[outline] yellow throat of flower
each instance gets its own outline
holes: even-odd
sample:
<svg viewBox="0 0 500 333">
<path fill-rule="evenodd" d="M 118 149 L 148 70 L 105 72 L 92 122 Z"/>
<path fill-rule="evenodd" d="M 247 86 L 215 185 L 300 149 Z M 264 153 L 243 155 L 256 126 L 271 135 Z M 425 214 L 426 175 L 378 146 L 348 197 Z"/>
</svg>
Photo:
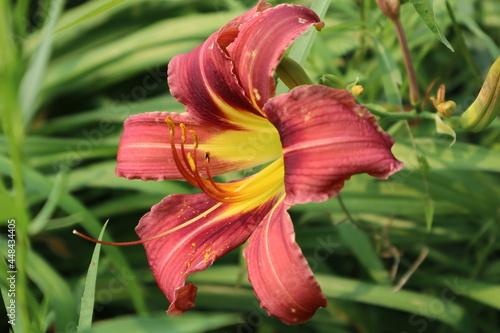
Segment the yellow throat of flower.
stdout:
<svg viewBox="0 0 500 333">
<path fill-rule="evenodd" d="M 201 169 L 197 162 L 197 156 L 199 148 L 198 137 L 194 131 L 188 131 L 194 140 L 194 145 L 191 152 L 186 152 L 185 144 L 187 139 L 187 132 L 186 127 L 182 122 L 179 126 L 182 132 L 180 148 L 177 148 L 175 140 L 175 125 L 173 120 L 169 117 L 166 121 L 170 129 L 170 140 L 173 157 L 177 168 L 186 181 L 199 188 L 209 197 L 221 203 L 228 203 L 237 204 L 238 208 L 244 211 L 252 209 L 262 204 L 284 192 L 284 171 L 283 156 L 280 157 L 259 172 L 247 178 L 237 181 L 229 183 L 219 183 L 214 180 L 210 171 L 210 151 L 204 151 L 204 164 L 202 167 L 207 178 L 202 177 L 200 174 Z"/>
</svg>

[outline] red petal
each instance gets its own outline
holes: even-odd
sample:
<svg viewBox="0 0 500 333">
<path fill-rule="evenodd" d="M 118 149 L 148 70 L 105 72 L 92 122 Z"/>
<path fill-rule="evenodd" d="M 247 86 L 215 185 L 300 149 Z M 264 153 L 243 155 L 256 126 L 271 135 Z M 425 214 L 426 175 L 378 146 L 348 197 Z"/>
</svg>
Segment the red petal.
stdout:
<svg viewBox="0 0 500 333">
<path fill-rule="evenodd" d="M 282 202 L 275 205 L 249 239 L 249 244 L 243 252 L 248 264 L 249 279 L 257 295 L 261 302 L 261 306 L 267 310 L 269 314 L 278 318 L 286 324 L 296 324 L 306 321 L 312 317 L 318 308 L 326 306 L 326 299 L 314 277 L 312 272 L 299 247 L 295 241 L 295 236 L 292 223 L 289 215 L 286 211 L 287 205 Z"/>
<path fill-rule="evenodd" d="M 245 22 L 252 19 L 255 15 L 266 10 L 273 7 L 272 6 L 272 5 L 268 3 L 264 0 L 259 0 L 257 5 L 245 13 L 232 20 L 231 22 Z"/>
<path fill-rule="evenodd" d="M 167 197 L 158 204 L 152 207 L 151 211 L 144 216 L 136 228 L 137 233 L 141 239 L 147 239 L 166 232 L 177 227 L 178 229 L 160 238 L 144 243 L 148 260 L 153 274 L 160 288 L 167 297 L 171 303 L 168 313 L 173 314 L 179 314 L 193 306 L 196 292 L 195 286 L 185 285 L 186 278 L 191 274 L 206 269 L 217 259 L 246 241 L 273 204 L 272 200 L 250 210 L 242 211 L 244 204 L 221 204 L 201 193 L 193 195 L 186 195 L 176 194 Z"/>
<path fill-rule="evenodd" d="M 204 174 L 204 163 L 205 151 L 210 151 L 210 170 L 212 175 L 218 175 L 233 171 L 250 168 L 272 160 L 281 150 L 278 137 L 266 141 L 268 149 L 259 149 L 260 156 L 242 154 L 248 150 L 247 146 L 255 140 L 256 134 L 248 131 L 223 131 L 205 126 L 200 126 L 191 119 L 188 114 L 182 114 L 162 112 L 152 112 L 130 116 L 124 124 L 124 132 L 121 138 L 118 151 L 116 175 L 132 179 L 154 180 L 175 179 L 182 179 L 173 158 L 170 140 L 170 129 L 165 119 L 170 116 L 175 123 L 175 141 L 179 151 L 182 132 L 178 125 L 182 123 L 186 125 L 187 134 L 186 151 L 193 153 L 193 137 L 189 131 L 195 131 L 199 140 L 199 148 L 197 154 L 197 163 L 200 168 L 200 172 Z"/>
<path fill-rule="evenodd" d="M 226 47 L 237 37 L 239 27 L 242 23 L 253 18 L 259 11 L 264 10 L 270 6 L 261 0 L 253 9 L 231 21 L 209 37 L 205 42 L 187 54 L 180 54 L 173 58 L 169 64 L 168 71 L 168 80 L 171 94 L 180 102 L 185 105 L 188 113 L 199 122 L 219 128 L 236 128 L 245 124 L 234 118 L 233 113 L 246 115 L 248 117 L 261 117 L 261 112 L 252 105 L 239 84 L 237 79 L 232 71 L 233 65 L 231 60 L 226 53 Z"/>
<path fill-rule="evenodd" d="M 345 180 L 358 173 L 367 173 L 373 176 L 384 179 L 402 168 L 402 163 L 396 159 L 390 151 L 394 140 L 379 127 L 375 119 L 365 107 L 356 104 L 352 95 L 345 90 L 338 90 L 322 86 L 301 86 L 293 89 L 290 93 L 278 96 L 270 101 L 264 109 L 269 119 L 279 131 L 283 148 L 285 168 L 286 203 L 293 204 L 323 201 L 337 194 L 342 189 Z"/>
<path fill-rule="evenodd" d="M 295 39 L 312 25 L 321 26 L 322 24 L 318 16 L 311 10 L 302 6 L 282 4 L 261 13 L 242 25 L 237 38 L 228 48 L 229 55 L 233 61 L 235 67 L 234 71 L 245 91 L 255 105 L 262 108 L 269 99 L 275 95 L 275 82 L 273 74 L 284 52 Z"/>
<path fill-rule="evenodd" d="M 169 307 L 167 311 L 168 315 L 174 316 L 179 315 L 193 307 L 197 291 L 197 287 L 195 287 L 193 283 L 189 283 L 181 287 L 176 289 L 175 292 L 174 300 Z"/>
</svg>

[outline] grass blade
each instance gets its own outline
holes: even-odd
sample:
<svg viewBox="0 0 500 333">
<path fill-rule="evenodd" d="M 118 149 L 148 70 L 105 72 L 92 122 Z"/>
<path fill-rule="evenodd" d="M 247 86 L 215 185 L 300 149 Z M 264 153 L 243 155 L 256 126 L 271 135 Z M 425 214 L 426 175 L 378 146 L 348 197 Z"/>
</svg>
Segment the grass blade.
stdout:
<svg viewBox="0 0 500 333">
<path fill-rule="evenodd" d="M 311 27 L 305 34 L 299 37 L 291 48 L 288 56 L 293 59 L 301 65 L 304 64 L 310 52 L 316 36 L 318 32 L 314 27 Z M 323 19 L 330 4 L 331 0 L 315 0 L 311 6 L 311 10 L 312 10 L 318 15 L 320 19 Z"/>
<path fill-rule="evenodd" d="M 310 52 L 316 36 L 318 32 L 313 26 L 303 35 L 298 37 L 290 49 L 288 56 L 294 60 L 301 65 L 305 65 L 304 64 Z M 330 4 L 331 0 L 315 0 L 311 6 L 311 9 L 318 15 L 320 19 L 323 19 Z M 286 92 L 290 89 L 280 80 L 279 81 L 276 88 L 276 95 L 278 95 Z"/>
<path fill-rule="evenodd" d="M 470 70 L 475 76 L 478 81 L 481 81 L 481 75 L 477 67 L 474 62 L 470 49 L 466 46 L 463 34 L 463 32 L 458 23 L 453 9 L 448 1 L 446 1 L 446 5 L 450 18 L 452 22 L 453 29 L 457 36 L 456 40 L 457 40 L 459 54 L 463 54 Z M 497 57 L 493 57 L 494 60 Z"/>
<path fill-rule="evenodd" d="M 77 214 L 80 218 L 80 223 L 89 233 L 94 238 L 98 237 L 101 227 L 99 222 L 94 216 L 83 204 L 70 194 L 64 193 L 59 202 L 59 207 L 69 214 Z M 42 195 L 48 196 L 54 184 L 37 171 L 24 166 L 23 171 L 27 182 Z M 116 266 L 120 268 L 121 273 L 125 276 L 134 276 L 128 262 L 118 248 L 110 246 L 106 246 L 104 250 Z M 128 280 L 128 286 L 127 290 L 137 311 L 141 314 L 146 314 L 146 306 L 136 278 Z M 0 174 L 6 175 L 10 175 L 12 167 L 10 161 L 0 155 Z"/>
<path fill-rule="evenodd" d="M 150 318 L 132 317 L 125 316 L 120 318 L 103 321 L 95 325 L 92 329 L 83 331 L 86 333 L 101 333 L 116 332 L 139 333 L 161 332 L 178 333 L 202 333 L 224 327 L 238 322 L 237 316 L 230 314 L 203 314 L 187 313 L 182 316 L 171 318 L 164 314 L 161 314 Z"/>
<path fill-rule="evenodd" d="M 343 243 L 347 244 L 358 260 L 376 283 L 390 285 L 389 273 L 384 269 L 381 259 L 375 252 L 371 243 L 367 235 L 357 228 L 351 223 L 346 222 L 337 226 L 337 229 L 341 237 Z"/>
<path fill-rule="evenodd" d="M 7 257 L 3 257 L 8 254 L 8 242 L 2 238 L 0 244 L 2 248 L 2 256 L 0 259 L 0 293 L 2 297 L 5 308 L 7 318 L 6 322 L 16 318 L 16 314 L 19 310 L 19 305 L 15 303 L 15 309 L 9 309 L 11 306 L 10 300 L 13 298 L 9 296 L 10 283 L 9 276 L 9 272 L 10 270 L 7 265 Z M 12 331 L 15 333 L 22 333 L 25 331 L 24 322 L 21 320 L 17 320 L 15 325 L 11 325 Z"/>
<path fill-rule="evenodd" d="M 48 14 L 48 18 L 40 45 L 22 79 L 19 94 L 19 101 L 24 118 L 25 127 L 30 123 L 36 111 L 36 103 L 41 90 L 42 82 L 44 78 L 45 71 L 49 62 L 53 39 L 53 35 L 57 21 L 62 11 L 64 5 L 64 1 L 57 0 L 53 0 Z"/>
<path fill-rule="evenodd" d="M 78 331 L 80 332 L 83 330 L 90 328 L 92 324 L 95 294 L 97 272 L 99 260 L 101 244 L 97 243 L 95 247 L 89 267 L 86 279 L 85 286 L 81 302 L 80 315 L 78 325 Z M 102 240 L 103 235 L 107 225 L 108 221 L 106 221 L 100 233 L 98 240 Z"/>
<path fill-rule="evenodd" d="M 393 294 L 391 286 L 382 285 L 351 279 L 329 275 L 315 274 L 327 298 L 348 300 L 361 303 L 375 305 L 407 312 L 411 314 L 412 318 L 422 318 L 427 317 L 441 321 L 455 328 L 457 332 L 471 332 L 471 320 L 469 314 L 461 305 L 451 302 L 444 302 L 440 297 L 422 294 L 413 291 L 403 290 Z M 234 284 L 239 270 L 236 266 L 215 266 L 207 270 L 196 274 L 193 279 L 199 288 L 198 306 L 204 306 L 206 302 L 220 296 L 214 296 L 207 298 L 202 296 L 206 292 L 218 291 L 218 294 L 236 302 L 231 303 L 232 310 L 248 310 L 249 302 L 249 295 L 244 291 L 252 292 L 247 289 L 234 289 Z M 428 311 L 436 302 L 443 307 L 443 311 Z M 238 294 L 246 301 L 237 301 Z M 249 286 L 249 282 L 244 281 L 243 285 Z"/>
<path fill-rule="evenodd" d="M 46 202 L 38 214 L 29 225 L 29 230 L 30 234 L 36 234 L 43 230 L 50 218 L 54 211 L 57 207 L 60 199 L 65 190 L 68 170 L 63 168 L 59 173 L 54 183 L 54 186 L 51 191 Z"/>
<path fill-rule="evenodd" d="M 27 264 L 26 266 L 27 274 L 33 282 L 34 282 L 44 295 L 53 304 L 53 308 L 55 312 L 55 322 L 57 330 L 63 332 L 72 324 L 76 324 L 76 316 L 74 310 L 76 305 L 73 299 L 71 291 L 66 281 L 40 256 L 33 251 L 27 252 Z M 22 329 L 18 332 L 25 332 L 22 328 L 23 321 L 19 317 L 14 328 Z M 5 239 L 0 239 L 0 247 L 7 247 L 7 243 Z"/>
<path fill-rule="evenodd" d="M 399 110 L 403 110 L 402 101 L 401 95 L 399 91 L 398 85 L 402 83 L 401 74 L 395 62 L 391 56 L 389 52 L 381 42 L 375 39 L 375 50 L 377 54 L 377 58 L 380 69 L 382 76 L 382 80 L 385 93 L 388 101 L 391 105 Z"/>
<path fill-rule="evenodd" d="M 112 0 L 108 2 L 84 15 L 78 19 L 71 23 L 66 25 L 63 27 L 57 30 L 57 32 L 64 30 L 75 25 L 93 17 L 106 11 L 126 1 L 124 0 Z"/>
</svg>

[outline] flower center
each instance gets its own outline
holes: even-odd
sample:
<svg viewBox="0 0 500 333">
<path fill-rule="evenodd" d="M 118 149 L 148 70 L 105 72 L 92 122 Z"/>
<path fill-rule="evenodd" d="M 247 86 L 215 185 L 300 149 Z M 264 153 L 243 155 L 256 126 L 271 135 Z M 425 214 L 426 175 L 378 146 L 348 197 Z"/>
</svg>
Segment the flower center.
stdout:
<svg viewBox="0 0 500 333">
<path fill-rule="evenodd" d="M 262 193 L 273 192 L 283 183 L 283 166 L 282 159 L 279 159 L 257 174 L 236 182 L 228 183 L 218 183 L 213 178 L 210 169 L 210 151 L 204 151 L 204 166 L 202 167 L 207 178 L 203 177 L 200 173 L 198 150 L 199 142 L 198 137 L 195 131 L 188 130 L 194 141 L 191 149 L 192 153 L 186 151 L 187 131 L 186 127 L 183 123 L 179 124 L 180 130 L 182 131 L 181 136 L 180 148 L 177 147 L 175 140 L 175 123 L 171 117 L 167 117 L 166 121 L 169 127 L 170 133 L 170 143 L 175 164 L 183 178 L 191 184 L 199 188 L 207 195 L 211 198 L 219 202 L 226 203 L 234 203 L 246 201 L 254 199 Z"/>
<path fill-rule="evenodd" d="M 142 244 L 165 236 L 188 226 L 216 210 L 225 203 L 232 204 L 218 214 L 218 218 L 224 218 L 254 209 L 269 201 L 284 195 L 284 165 L 280 142 L 278 140 L 279 147 L 275 147 L 270 143 L 271 150 L 267 153 L 262 155 L 276 156 L 278 152 L 280 156 L 259 172 L 246 178 L 231 183 L 218 183 L 213 179 L 210 169 L 211 156 L 209 151 L 203 151 L 203 158 L 198 158 L 199 150 L 199 140 L 196 132 L 187 129 L 184 123 L 178 125 L 181 131 L 181 137 L 180 148 L 175 141 L 175 123 L 169 116 L 166 120 L 170 131 L 170 144 L 175 164 L 183 178 L 191 184 L 199 188 L 208 196 L 218 202 L 199 215 L 169 230 L 146 239 L 128 242 L 111 242 L 96 240 L 73 229 L 74 234 L 93 242 L 108 245 L 124 246 Z M 193 140 L 192 148 L 187 151 L 186 145 L 188 133 L 192 136 Z M 205 177 L 201 175 L 199 161 L 203 160 L 203 167 Z"/>
</svg>

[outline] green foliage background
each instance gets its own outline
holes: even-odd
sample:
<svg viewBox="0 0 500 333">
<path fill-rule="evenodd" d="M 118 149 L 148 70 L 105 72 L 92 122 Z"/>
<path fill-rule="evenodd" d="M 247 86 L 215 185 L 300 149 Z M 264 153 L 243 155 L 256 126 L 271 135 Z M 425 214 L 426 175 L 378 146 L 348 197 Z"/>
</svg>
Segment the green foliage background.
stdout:
<svg viewBox="0 0 500 333">
<path fill-rule="evenodd" d="M 123 121 L 132 114 L 160 110 L 182 112 L 184 108 L 167 93 L 166 66 L 174 55 L 189 51 L 229 20 L 254 5 L 254 1 L 218 0 L 150 0 L 62 1 L 0 0 L 0 100 L 2 132 L 0 136 L 0 245 L 6 261 L 0 261 L 0 285 L 6 309 L 10 303 L 8 278 L 8 220 L 16 220 L 16 325 L 11 327 L 2 319 L 0 331 L 27 332 L 187 332 L 419 332 L 500 332 L 500 122 L 497 118 L 484 132 L 473 134 L 460 130 L 456 116 L 444 121 L 456 131 L 457 142 L 450 147 L 452 137 L 437 133 L 432 103 L 423 104 L 422 112 L 395 113 L 408 105 L 408 82 L 393 25 L 378 9 L 374 0 L 316 1 L 315 6 L 324 6 L 326 27 L 317 36 L 303 67 L 316 82 L 323 74 L 335 74 L 348 84 L 358 79 L 365 92 L 358 100 L 379 116 L 381 125 L 395 138 L 394 155 L 405 163 L 405 169 L 383 182 L 361 174 L 348 181 L 341 197 L 323 203 L 298 206 L 291 210 L 299 242 L 330 303 L 307 323 L 289 327 L 268 316 L 259 306 L 245 275 L 246 271 L 239 252 L 235 250 L 206 271 L 191 276 L 200 288 L 196 307 L 179 318 L 168 318 L 164 313 L 169 304 L 154 282 L 142 246 L 121 248 L 104 246 L 92 255 L 95 245 L 70 234 L 74 227 L 97 238 L 105 221 L 110 219 L 103 239 L 121 241 L 137 239 L 133 229 L 142 215 L 169 193 L 193 193 L 189 185 L 174 181 L 156 182 L 130 181 L 114 177 L 115 157 Z M 458 116 L 474 101 L 487 71 L 500 52 L 500 3 L 496 0 L 449 0 L 455 21 L 443 0 L 403 1 L 401 15 L 422 93 L 438 78 L 447 88 L 447 98 L 456 101 Z M 307 38 L 294 46 L 297 52 L 307 53 Z M 309 7 L 310 1 L 290 1 Z M 448 40 L 455 52 L 440 42 Z M 430 92 L 435 96 L 437 85 Z"/>
</svg>

